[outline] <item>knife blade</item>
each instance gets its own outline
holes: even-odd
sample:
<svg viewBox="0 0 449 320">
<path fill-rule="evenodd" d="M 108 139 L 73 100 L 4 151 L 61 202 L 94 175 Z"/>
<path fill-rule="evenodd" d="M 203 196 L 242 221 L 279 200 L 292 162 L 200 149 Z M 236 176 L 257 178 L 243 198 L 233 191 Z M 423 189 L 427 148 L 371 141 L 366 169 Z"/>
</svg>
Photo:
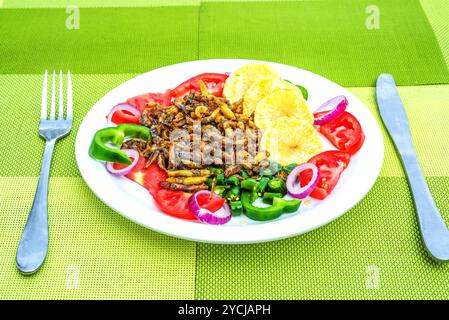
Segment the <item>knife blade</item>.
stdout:
<svg viewBox="0 0 449 320">
<path fill-rule="evenodd" d="M 394 81 L 393 76 L 389 74 L 381 74 L 377 81 L 376 88 L 376 92 L 379 111 L 386 128 L 390 135 L 400 156 L 409 184 L 412 194 L 424 243 L 430 254 L 438 261 L 449 261 L 449 231 L 433 199 L 422 171 L 413 145 L 408 118 Z"/>
</svg>

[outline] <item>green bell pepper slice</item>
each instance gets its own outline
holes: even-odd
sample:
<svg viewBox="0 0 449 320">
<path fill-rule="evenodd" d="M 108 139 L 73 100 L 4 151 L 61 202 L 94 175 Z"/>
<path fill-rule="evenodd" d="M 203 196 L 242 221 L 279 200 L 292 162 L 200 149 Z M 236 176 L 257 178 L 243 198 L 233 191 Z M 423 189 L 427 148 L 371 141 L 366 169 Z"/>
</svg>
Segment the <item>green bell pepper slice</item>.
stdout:
<svg viewBox="0 0 449 320">
<path fill-rule="evenodd" d="M 283 179 L 279 178 L 273 178 L 273 179 L 269 181 L 268 186 L 271 192 L 280 193 L 284 195 L 285 195 L 287 190 L 285 181 Z"/>
<path fill-rule="evenodd" d="M 265 192 L 266 192 L 270 178 L 266 177 L 261 177 L 259 183 L 259 185 L 258 196 L 262 197 Z"/>
<path fill-rule="evenodd" d="M 277 198 L 281 198 L 284 196 L 280 193 L 265 192 L 263 195 L 262 200 L 264 203 L 269 204 L 273 204 L 273 199 L 277 197 Z"/>
<path fill-rule="evenodd" d="M 283 167 L 281 170 L 281 172 L 285 172 L 287 176 L 293 171 L 293 169 L 297 167 L 299 165 L 295 163 L 292 163 L 288 165 Z"/>
<path fill-rule="evenodd" d="M 216 185 L 214 189 L 215 194 L 216 194 L 221 197 L 224 197 L 226 193 L 227 188 L 225 187 L 227 186 L 220 185 Z"/>
<path fill-rule="evenodd" d="M 249 175 L 245 169 L 241 169 L 241 172 L 240 173 L 244 180 L 245 179 L 249 178 Z"/>
<path fill-rule="evenodd" d="M 226 192 L 225 199 L 230 202 L 232 201 L 236 201 L 240 200 L 240 196 L 241 190 L 239 186 L 233 186 Z"/>
<path fill-rule="evenodd" d="M 208 177 L 205 183 L 209 188 L 209 189 L 212 188 L 213 182 L 213 178 L 209 177 Z"/>
<path fill-rule="evenodd" d="M 146 127 L 134 124 L 121 124 L 116 127 L 109 127 L 101 129 L 95 133 L 89 149 L 89 154 L 93 159 L 122 164 L 132 164 L 131 160 L 124 151 L 120 150 L 120 147 L 126 137 L 137 138 L 147 140 L 151 139 L 150 130 Z"/>
<path fill-rule="evenodd" d="M 242 202 L 240 201 L 231 201 L 230 203 L 230 207 L 232 216 L 238 216 L 242 214 L 243 210 Z"/>
<path fill-rule="evenodd" d="M 257 207 L 253 205 L 254 199 L 251 192 L 247 191 L 243 191 L 241 196 L 241 200 L 245 213 L 250 219 L 258 221 L 267 221 L 275 219 L 279 217 L 284 213 L 289 213 L 297 211 L 302 201 L 296 199 L 292 200 L 286 200 L 281 198 L 273 197 L 273 205 L 269 207 Z"/>
<path fill-rule="evenodd" d="M 259 173 L 262 176 L 273 176 L 278 173 L 281 169 L 282 167 L 283 166 L 278 163 L 273 161 L 270 161 L 268 167 L 260 170 Z"/>
<path fill-rule="evenodd" d="M 274 197 L 273 200 L 273 206 L 282 206 L 283 208 L 283 213 L 291 213 L 295 212 L 299 209 L 301 202 L 302 201 L 298 199 L 288 200 L 282 198 Z"/>
<path fill-rule="evenodd" d="M 210 171 L 212 175 L 217 176 L 223 174 L 224 174 L 224 170 L 221 168 L 210 168 L 209 171 Z"/>
<path fill-rule="evenodd" d="M 231 176 L 227 178 L 225 178 L 225 182 L 227 185 L 231 185 L 236 186 L 240 185 L 240 180 L 237 176 L 233 175 L 235 176 Z"/>
<path fill-rule="evenodd" d="M 260 186 L 258 181 L 252 178 L 249 178 L 242 180 L 240 184 L 241 188 L 247 190 L 251 191 L 258 192 Z"/>
<path fill-rule="evenodd" d="M 224 174 L 218 174 L 216 177 L 216 184 L 219 185 L 224 185 L 225 183 L 225 179 Z"/>
<path fill-rule="evenodd" d="M 257 207 L 252 204 L 251 193 L 252 192 L 244 191 L 241 196 L 241 200 L 245 213 L 247 217 L 253 220 L 260 221 L 267 221 L 275 219 L 281 216 L 283 212 L 283 206 L 277 206 L 273 205 L 269 207 L 261 208 L 263 207 Z"/>
</svg>

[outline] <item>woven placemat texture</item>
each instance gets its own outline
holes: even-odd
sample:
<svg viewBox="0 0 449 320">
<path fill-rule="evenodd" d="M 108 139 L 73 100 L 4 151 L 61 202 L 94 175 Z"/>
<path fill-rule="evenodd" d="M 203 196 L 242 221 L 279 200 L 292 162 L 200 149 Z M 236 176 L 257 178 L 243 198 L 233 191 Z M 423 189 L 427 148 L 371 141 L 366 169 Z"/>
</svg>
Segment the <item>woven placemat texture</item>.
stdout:
<svg viewBox="0 0 449 320">
<path fill-rule="evenodd" d="M 15 267 L 15 250 L 32 203 L 37 182 L 36 177 L 0 177 L 0 243 L 0 299 L 63 299 L 157 299 L 192 299 L 194 295 L 195 257 L 195 243 L 166 236 L 141 227 L 121 217 L 99 201 L 90 190 L 81 178 L 63 177 L 55 177 L 50 179 L 49 206 L 50 243 L 47 260 L 40 271 L 31 277 L 22 277 Z"/>
<path fill-rule="evenodd" d="M 0 9 L 0 44 L 0 55 L 5 63 L 0 64 L 0 74 L 19 74 L 34 73 L 41 74 L 44 69 L 51 67 L 58 69 L 70 70 L 74 73 L 124 73 L 143 72 L 169 64 L 197 59 L 198 8 L 193 6 L 175 6 L 177 7 L 122 8 L 81 8 L 79 29 L 66 29 L 66 21 L 69 16 L 64 9 L 57 8 L 49 9 Z"/>
<path fill-rule="evenodd" d="M 447 121 L 449 118 L 449 85 L 433 85 L 431 86 L 398 87 L 399 92 L 408 116 L 411 131 L 413 140 L 421 166 L 425 175 L 438 177 L 443 176 L 449 176 L 449 169 L 447 164 L 449 141 L 449 135 L 447 134 Z M 372 88 L 347 88 L 354 94 L 367 106 L 379 124 L 383 134 L 385 155 L 384 156 L 384 164 L 381 171 L 381 176 L 398 176 L 405 177 L 400 160 L 394 148 L 393 143 L 384 127 L 377 107 L 375 89 L 373 86 Z"/>
<path fill-rule="evenodd" d="M 11 108 L 1 108 L 2 124 L 0 128 L 0 147 L 10 151 L 9 156 L 0 162 L 0 176 L 38 176 L 40 171 L 41 155 L 43 151 L 44 141 L 40 138 L 37 130 L 40 116 L 40 100 L 42 89 L 43 75 L 0 75 L 0 96 L 3 105 L 15 107 Z M 83 118 L 92 107 L 105 93 L 134 76 L 136 74 L 96 75 L 83 75 L 73 74 L 74 111 L 74 122 L 71 134 L 57 143 L 54 154 L 53 164 L 51 172 L 51 176 L 80 176 L 75 160 L 74 145 L 78 128 Z M 26 165 L 16 165 L 24 162 L 23 153 L 31 156 L 26 161 Z M 15 139 L 11 139 L 11 128 L 17 128 L 14 132 Z"/>
<path fill-rule="evenodd" d="M 421 4 L 432 27 L 441 49 L 446 62 L 449 68 L 449 22 L 448 24 L 449 16 L 449 1 L 445 0 L 421 0 Z"/>
<path fill-rule="evenodd" d="M 42 0 L 38 1 L 32 0 L 0 0 L 0 8 L 3 2 L 3 8 L 64 8 L 69 5 L 73 5 L 81 8 L 88 7 L 139 7 L 137 6 L 145 7 L 168 6 L 177 6 L 181 5 L 198 6 L 202 3 L 215 2 L 276 2 L 280 3 L 288 1 L 318 1 L 316 0 L 244 0 L 246 1 L 238 0 L 112 0 L 114 1 L 106 0 Z"/>
<path fill-rule="evenodd" d="M 385 158 L 380 177 L 365 199 L 340 219 L 324 227 L 305 235 L 271 243 L 238 246 L 199 244 L 162 235 L 138 226 L 115 213 L 94 196 L 80 176 L 74 157 L 74 143 L 81 120 L 96 101 L 113 88 L 140 73 L 165 65 L 201 58 L 243 58 L 271 60 L 304 68 L 325 76 L 345 86 L 366 104 L 380 124 L 373 85 L 380 72 L 391 72 L 400 86 L 399 91 L 406 107 L 413 137 L 422 168 L 442 215 L 449 222 L 449 185 L 447 120 L 449 116 L 449 85 L 431 85 L 449 82 L 449 37 L 446 20 L 448 6 L 446 0 L 274 1 L 161 0 L 65 1 L 0 0 L 0 148 L 8 153 L 0 163 L 0 299 L 65 298 L 129 299 L 133 298 L 186 299 L 237 298 L 247 299 L 347 298 L 370 299 L 395 298 L 431 298 L 448 299 L 449 266 L 431 261 L 423 246 L 409 189 L 397 155 L 385 129 L 381 126 L 385 144 Z M 50 245 L 48 259 L 41 270 L 32 277 L 22 277 L 14 267 L 15 250 L 32 203 L 44 144 L 37 134 L 42 73 L 46 69 L 71 69 L 73 73 L 75 118 L 72 134 L 57 143 L 51 174 L 49 199 Z M 71 4 L 80 7 L 80 30 L 65 29 L 66 6 Z M 380 8 L 380 30 L 368 30 L 365 25 L 369 4 Z"/>
<path fill-rule="evenodd" d="M 381 126 L 385 144 L 385 157 L 381 174 L 373 188 L 363 200 L 340 219 L 311 233 L 285 240 L 266 244 L 237 246 L 204 244 L 199 244 L 197 250 L 196 299 L 306 299 L 334 299 L 338 298 L 353 299 L 449 299 L 447 288 L 449 277 L 449 265 L 434 263 L 427 254 L 422 242 L 413 203 L 404 173 L 391 141 L 381 123 L 375 101 L 375 88 L 349 88 L 371 111 Z M 449 85 L 435 86 L 399 87 L 400 93 L 408 114 L 413 138 L 422 167 L 437 205 L 445 220 L 449 223 L 449 173 L 447 167 L 449 140 L 447 133 L 447 120 L 449 116 Z"/>
<path fill-rule="evenodd" d="M 41 0 L 37 1 L 35 0 L 0 0 L 0 4 L 3 1 L 3 7 L 6 8 L 64 8 L 70 5 L 80 7 L 78 8 L 95 7 L 139 7 L 182 6 L 188 5 L 192 6 L 200 4 L 200 0 Z"/>
<path fill-rule="evenodd" d="M 445 299 L 449 298 L 447 287 L 449 280 L 449 265 L 435 263 L 426 253 L 421 240 L 411 199 L 405 178 L 381 177 L 365 199 L 340 219 L 313 232 L 285 240 L 263 244 L 234 246 L 224 245 L 200 244 L 197 249 L 197 270 L 196 299 L 393 299 L 434 298 Z M 445 217 L 449 222 L 449 205 L 447 194 L 448 177 L 433 177 L 428 179 L 429 184 L 438 205 Z"/>
<path fill-rule="evenodd" d="M 433 32 L 420 5 L 418 0 L 399 0 L 395 1 L 383 0 L 363 0 L 359 1 L 344 0 L 340 1 L 285 2 L 281 4 L 273 2 L 205 3 L 200 6 L 200 19 L 199 50 L 200 58 L 224 57 L 247 58 L 281 62 L 313 71 L 346 86 L 375 86 L 375 80 L 380 73 L 387 72 L 394 74 L 398 85 L 408 85 L 442 83 L 448 83 L 449 74 Z M 380 12 L 380 30 L 369 30 L 365 24 L 367 17 L 366 8 L 370 5 L 377 5 Z M 215 21 L 232 21 L 225 29 Z"/>
</svg>

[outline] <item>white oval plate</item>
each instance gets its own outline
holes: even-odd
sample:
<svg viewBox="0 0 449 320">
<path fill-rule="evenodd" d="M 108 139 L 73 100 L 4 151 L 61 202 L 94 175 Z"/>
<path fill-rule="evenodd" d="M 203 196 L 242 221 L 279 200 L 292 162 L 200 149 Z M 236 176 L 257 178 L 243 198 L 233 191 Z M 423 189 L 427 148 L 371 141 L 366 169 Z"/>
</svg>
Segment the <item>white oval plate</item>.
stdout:
<svg viewBox="0 0 449 320">
<path fill-rule="evenodd" d="M 115 177 L 107 172 L 103 163 L 91 159 L 88 154 L 89 145 L 95 132 L 105 126 L 105 117 L 113 106 L 133 96 L 149 92 L 162 92 L 169 88 L 173 88 L 185 80 L 195 75 L 206 72 L 231 72 L 252 60 L 221 59 L 187 62 L 160 68 L 138 76 L 113 89 L 97 102 L 84 118 L 77 135 L 75 153 L 80 172 L 89 187 L 104 203 L 125 217 L 143 226 L 165 234 L 191 240 L 218 243 L 249 243 L 276 240 L 308 232 L 330 222 L 344 214 L 362 199 L 371 188 L 379 175 L 383 160 L 383 142 L 381 132 L 375 119 L 364 105 L 352 94 L 340 86 L 314 73 L 286 65 L 271 63 L 278 71 L 283 78 L 306 87 L 309 92 L 308 104 L 312 111 L 322 103 L 337 95 L 345 95 L 349 102 L 348 111 L 355 115 L 360 122 L 366 136 L 365 144 L 352 159 L 348 167 L 342 175 L 332 194 L 323 201 L 313 200 L 303 202 L 298 212 L 290 214 L 285 214 L 276 220 L 265 222 L 252 221 L 244 216 L 234 217 L 228 224 L 221 226 L 210 225 L 174 218 L 163 213 L 157 208 L 152 197 L 144 188 L 125 178 Z M 331 145 L 323 139 L 325 149 L 333 149 Z"/>
</svg>

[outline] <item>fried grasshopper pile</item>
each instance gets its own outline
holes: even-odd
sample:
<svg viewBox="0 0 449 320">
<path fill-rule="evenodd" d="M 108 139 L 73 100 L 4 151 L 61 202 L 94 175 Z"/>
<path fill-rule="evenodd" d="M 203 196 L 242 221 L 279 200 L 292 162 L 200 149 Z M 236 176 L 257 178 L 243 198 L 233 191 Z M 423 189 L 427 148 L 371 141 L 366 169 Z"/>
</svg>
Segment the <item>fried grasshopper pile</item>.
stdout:
<svg viewBox="0 0 449 320">
<path fill-rule="evenodd" d="M 160 184 L 162 188 L 191 192 L 208 189 L 206 182 L 211 174 L 211 169 L 223 169 L 225 178 L 234 175 L 239 175 L 243 169 L 250 176 L 258 175 L 259 171 L 269 166 L 268 153 L 264 151 L 257 151 L 260 138 L 260 133 L 253 121 L 253 116 L 244 115 L 241 101 L 231 104 L 224 98 L 204 93 L 192 93 L 181 98 L 173 101 L 171 106 L 167 107 L 156 104 L 151 104 L 144 110 L 140 119 L 140 124 L 149 128 L 153 140 L 147 141 L 136 139 L 132 139 L 125 142 L 121 148 L 130 148 L 138 150 L 141 155 L 147 159 L 147 166 L 154 163 L 167 172 L 168 178 Z"/>
</svg>

